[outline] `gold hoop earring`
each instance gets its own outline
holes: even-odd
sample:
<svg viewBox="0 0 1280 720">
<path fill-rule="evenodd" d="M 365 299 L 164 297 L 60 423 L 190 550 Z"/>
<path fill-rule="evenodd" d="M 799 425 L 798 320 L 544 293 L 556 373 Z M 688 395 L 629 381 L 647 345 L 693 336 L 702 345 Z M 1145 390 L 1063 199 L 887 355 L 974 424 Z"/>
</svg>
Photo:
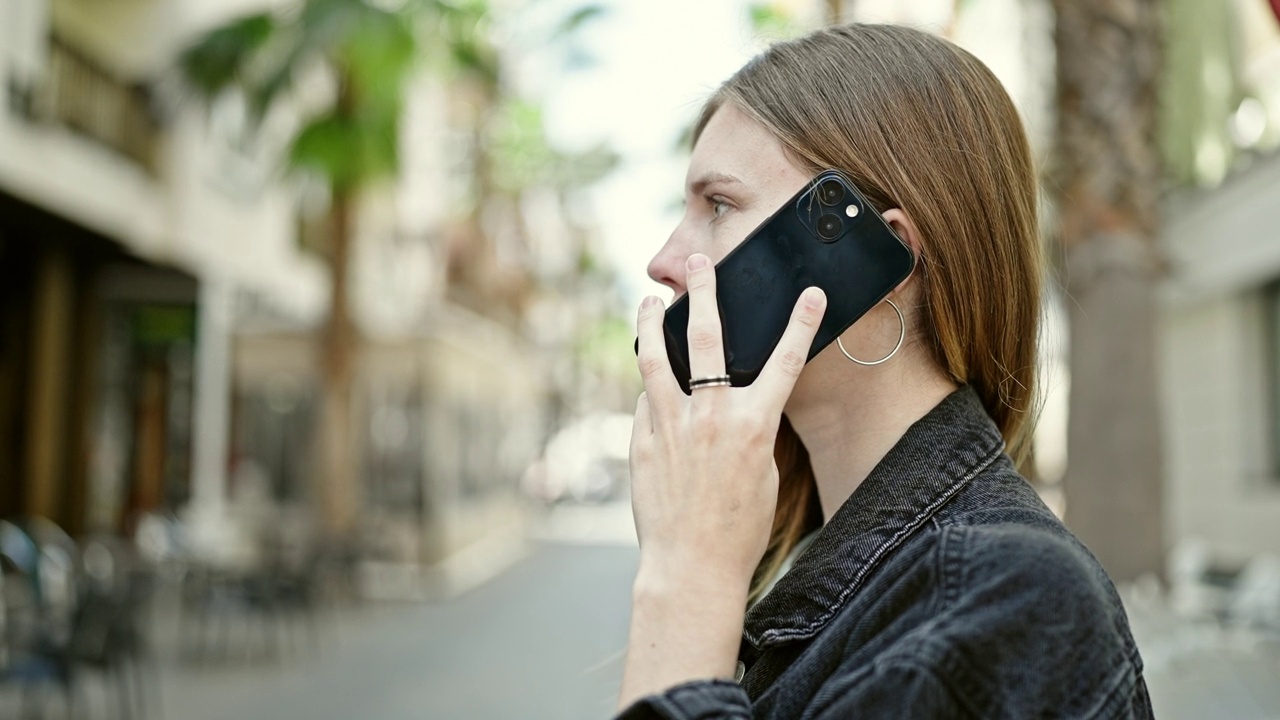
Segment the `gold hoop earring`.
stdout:
<svg viewBox="0 0 1280 720">
<path fill-rule="evenodd" d="M 900 334 L 897 343 L 891 352 L 883 358 L 873 361 L 862 361 L 852 356 L 844 347 L 839 337 L 837 337 L 837 344 L 842 353 L 851 361 L 862 366 L 874 366 L 882 364 L 894 357 L 901 347 L 905 339 L 906 329 L 905 319 L 899 307 L 891 300 L 885 297 L 884 302 L 888 303 L 894 310 L 900 322 Z"/>
</svg>

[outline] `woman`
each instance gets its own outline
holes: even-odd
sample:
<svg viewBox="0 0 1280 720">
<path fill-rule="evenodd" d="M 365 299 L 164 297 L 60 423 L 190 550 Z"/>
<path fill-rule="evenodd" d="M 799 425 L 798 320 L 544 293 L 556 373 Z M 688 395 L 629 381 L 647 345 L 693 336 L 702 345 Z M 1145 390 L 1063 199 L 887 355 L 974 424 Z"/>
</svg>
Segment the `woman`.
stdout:
<svg viewBox="0 0 1280 720">
<path fill-rule="evenodd" d="M 641 550 L 620 704 L 624 718 L 1125 717 L 1151 715 L 1141 662 L 1116 591 L 1100 565 L 1048 510 L 1015 468 L 1033 428 L 1041 271 L 1034 171 L 1018 113 L 995 77 L 976 58 L 943 40 L 903 27 L 854 25 L 830 28 L 773 47 L 738 72 L 710 99 L 695 130 L 684 218 L 649 267 L 651 276 L 690 298 L 689 346 L 694 380 L 724 373 L 713 266 L 823 168 L 843 170 L 919 258 L 911 276 L 840 338 L 848 357 L 835 344 L 803 363 L 826 301 L 816 287 L 805 291 L 765 372 L 750 387 L 701 386 L 685 396 L 672 373 L 662 337 L 663 304 L 650 297 L 639 308 L 639 363 L 646 390 L 638 402 L 632 446 L 633 504 Z"/>
</svg>

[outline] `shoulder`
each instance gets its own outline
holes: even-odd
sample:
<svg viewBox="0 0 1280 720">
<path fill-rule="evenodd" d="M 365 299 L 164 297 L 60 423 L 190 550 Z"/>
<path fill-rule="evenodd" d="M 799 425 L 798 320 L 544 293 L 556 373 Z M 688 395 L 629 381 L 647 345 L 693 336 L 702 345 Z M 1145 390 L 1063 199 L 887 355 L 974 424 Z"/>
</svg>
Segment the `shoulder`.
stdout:
<svg viewBox="0 0 1280 720">
<path fill-rule="evenodd" d="M 831 691 L 840 711 L 819 716 L 842 717 L 882 705 L 882 695 L 900 704 L 927 700 L 936 711 L 920 712 L 908 703 L 897 717 L 952 714 L 977 717 L 1128 717 L 1149 715 L 1141 664 L 1119 597 L 1105 572 L 1084 546 L 1059 524 L 1043 523 L 1032 514 L 1033 520 L 933 526 L 903 550 L 913 571 L 889 586 L 883 602 L 898 603 L 876 635 L 854 645 L 842 664 L 840 689 Z M 870 611 L 859 616 L 859 623 L 874 625 L 879 616 Z M 894 596 L 904 588 L 915 588 L 916 595 Z"/>
<path fill-rule="evenodd" d="M 1073 595 L 1096 595 L 1100 602 L 1118 601 L 1112 583 L 1099 563 L 1083 545 L 1061 525 L 1052 520 L 1033 515 L 1017 520 L 994 523 L 958 525 L 943 528 L 937 541 L 945 552 L 944 571 L 958 574 L 965 590 L 975 592 L 994 586 L 1005 586 L 1005 591 L 1012 594 L 1053 595 L 1069 589 Z"/>
<path fill-rule="evenodd" d="M 1081 613 L 1093 610 L 1124 613 L 1113 584 L 1098 560 L 1042 501 L 1036 491 L 1016 470 L 1007 455 L 1003 456 L 979 473 L 957 497 L 935 516 L 936 540 L 943 555 L 940 568 L 952 583 L 959 582 L 966 593 L 998 592 L 1003 597 L 1037 598 L 1051 603 L 1055 598 L 1069 598 L 1081 604 Z"/>
<path fill-rule="evenodd" d="M 1141 663 L 1120 598 L 1107 574 L 1089 551 L 1060 524 L 1003 522 L 945 527 L 937 535 L 936 555 L 941 583 L 942 601 L 929 633 L 938 672 L 978 706 L 1022 706 L 1014 715 L 1049 700 L 1047 707 L 1072 708 L 1067 714 L 1090 716 L 1110 705 L 1123 704 L 1141 681 Z"/>
</svg>

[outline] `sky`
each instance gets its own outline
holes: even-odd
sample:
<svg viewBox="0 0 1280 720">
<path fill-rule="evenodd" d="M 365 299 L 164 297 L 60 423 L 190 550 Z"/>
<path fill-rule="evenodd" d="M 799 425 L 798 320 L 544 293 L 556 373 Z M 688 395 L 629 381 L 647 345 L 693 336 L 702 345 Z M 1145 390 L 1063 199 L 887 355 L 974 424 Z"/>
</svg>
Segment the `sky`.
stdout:
<svg viewBox="0 0 1280 720">
<path fill-rule="evenodd" d="M 580 40 L 595 61 L 587 68 L 570 73 L 560 73 L 543 87 L 548 131 L 554 144 L 567 149 L 586 148 L 604 139 L 623 158 L 620 167 L 589 194 L 602 231 L 602 249 L 617 269 L 625 300 L 636 306 L 645 295 L 657 292 L 665 298 L 670 293 L 646 278 L 645 267 L 677 223 L 688 153 L 677 148 L 677 140 L 712 91 L 763 46 L 752 37 L 745 3 L 738 0 L 611 2 L 607 13 L 585 28 Z"/>
</svg>

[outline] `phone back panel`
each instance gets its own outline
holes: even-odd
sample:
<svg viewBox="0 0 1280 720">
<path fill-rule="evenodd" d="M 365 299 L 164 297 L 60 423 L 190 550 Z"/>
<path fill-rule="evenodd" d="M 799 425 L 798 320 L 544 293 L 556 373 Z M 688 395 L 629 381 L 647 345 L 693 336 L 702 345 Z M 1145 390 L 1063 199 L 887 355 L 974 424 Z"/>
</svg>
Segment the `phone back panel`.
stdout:
<svg viewBox="0 0 1280 720">
<path fill-rule="evenodd" d="M 811 359 L 887 295 L 912 271 L 914 259 L 909 249 L 845 177 L 833 170 L 820 174 L 716 266 L 717 294 L 722 326 L 727 371 L 734 386 L 749 385 L 759 375 L 782 336 L 800 294 L 810 285 L 824 289 L 829 304 L 806 359 Z M 675 376 L 688 393 L 688 298 L 686 294 L 668 308 L 664 323 L 668 353 Z M 843 233 L 827 241 L 819 235 L 819 222 L 832 213 L 843 223 Z M 819 201 L 818 188 L 832 188 L 828 182 L 837 181 L 845 194 L 840 202 L 829 206 Z M 828 238 L 833 226 L 826 225 Z"/>
</svg>

